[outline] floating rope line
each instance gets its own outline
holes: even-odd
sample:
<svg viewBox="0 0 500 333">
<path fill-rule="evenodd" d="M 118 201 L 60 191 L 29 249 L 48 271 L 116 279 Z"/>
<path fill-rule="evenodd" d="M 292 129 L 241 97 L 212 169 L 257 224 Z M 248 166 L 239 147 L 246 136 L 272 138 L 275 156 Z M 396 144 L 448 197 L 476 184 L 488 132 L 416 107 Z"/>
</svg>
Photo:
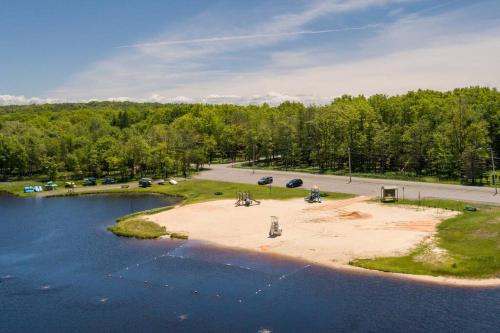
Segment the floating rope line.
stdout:
<svg viewBox="0 0 500 333">
<path fill-rule="evenodd" d="M 113 275 L 119 273 L 123 271 L 128 271 L 133 267 L 140 267 L 141 265 L 145 265 L 161 258 L 169 256 L 170 257 L 176 257 L 170 254 L 178 249 L 183 247 L 184 243 L 180 245 L 171 250 L 160 255 L 144 261 L 142 262 L 136 263 L 135 265 L 127 266 L 123 268 L 107 274 L 107 277 L 113 277 Z"/>
<path fill-rule="evenodd" d="M 277 283 L 279 281 L 283 280 L 292 276 L 312 266 L 309 264 L 308 264 L 293 271 L 287 274 L 280 275 L 277 279 L 273 280 Z M 266 288 L 271 288 L 273 285 L 273 281 L 270 281 L 266 286 L 254 292 L 253 296 L 257 295 L 265 291 Z M 238 299 L 239 303 L 243 302 L 242 301 L 242 299 Z"/>
<path fill-rule="evenodd" d="M 124 271 L 130 271 L 134 268 L 140 267 L 166 257 L 185 260 L 208 262 L 215 265 L 238 269 L 246 271 L 251 271 L 255 270 L 247 266 L 239 265 L 235 265 L 231 263 L 223 263 L 213 262 L 196 258 L 192 258 L 181 255 L 175 255 L 174 252 L 183 247 L 184 243 L 169 251 L 153 257 L 147 260 L 137 263 L 134 265 L 130 265 L 108 274 L 106 277 L 122 279 L 132 282 L 141 282 L 136 280 L 128 278 L 124 278 L 120 273 Z M 275 285 L 280 281 L 290 277 L 312 266 L 310 265 L 305 265 L 289 273 L 283 274 L 276 278 L 272 279 L 264 286 L 255 291 L 255 292 L 247 297 L 237 298 L 237 302 L 243 303 L 243 301 L 251 296 L 257 295 L 261 293 Z M 154 283 L 145 279 L 142 284 L 147 287 L 168 288 L 174 288 L 166 283 Z M 191 294 L 196 295 L 200 293 L 197 289 L 191 289 Z M 213 295 L 219 299 L 221 296 L 220 292 Z M 107 302 L 107 298 L 102 298 L 105 299 L 103 303 Z M 268 274 L 263 272 L 261 273 Z"/>
</svg>

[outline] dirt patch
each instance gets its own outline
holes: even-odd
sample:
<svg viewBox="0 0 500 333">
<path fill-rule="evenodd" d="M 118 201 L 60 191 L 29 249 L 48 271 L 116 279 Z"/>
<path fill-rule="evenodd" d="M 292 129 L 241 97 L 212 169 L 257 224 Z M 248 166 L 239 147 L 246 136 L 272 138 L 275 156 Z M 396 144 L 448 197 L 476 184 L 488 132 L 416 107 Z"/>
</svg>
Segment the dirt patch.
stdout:
<svg viewBox="0 0 500 333">
<path fill-rule="evenodd" d="M 278 242 L 280 243 L 269 245 L 263 245 L 259 246 L 259 249 L 264 252 L 268 251 L 274 248 L 276 248 L 284 244 L 284 242 Z"/>
<path fill-rule="evenodd" d="M 414 259 L 417 261 L 431 265 L 437 266 L 449 263 L 451 259 L 447 251 L 444 249 L 438 247 L 434 238 L 435 237 L 428 237 L 422 244 L 426 247 L 421 254 L 417 255 Z"/>
<path fill-rule="evenodd" d="M 482 240 L 493 239 L 499 239 L 500 237 L 500 235 L 498 231 L 495 232 L 493 231 L 478 230 L 478 231 L 474 233 L 474 236 Z"/>
<path fill-rule="evenodd" d="M 371 200 L 371 198 L 366 196 L 361 196 L 357 197 L 343 200 L 328 201 L 324 201 L 322 204 L 318 205 L 311 205 L 303 210 L 307 211 L 329 211 L 341 208 L 347 207 L 353 204 L 366 201 Z"/>
<path fill-rule="evenodd" d="M 397 223 L 393 226 L 394 229 L 412 231 L 433 232 L 436 230 L 436 226 L 440 223 L 440 220 L 436 219 L 429 219 L 431 220 L 412 221 Z"/>
<path fill-rule="evenodd" d="M 371 216 L 370 214 L 357 211 L 353 211 L 349 212 L 341 212 L 339 215 L 339 217 L 343 219 L 358 220 L 370 218 Z"/>
</svg>

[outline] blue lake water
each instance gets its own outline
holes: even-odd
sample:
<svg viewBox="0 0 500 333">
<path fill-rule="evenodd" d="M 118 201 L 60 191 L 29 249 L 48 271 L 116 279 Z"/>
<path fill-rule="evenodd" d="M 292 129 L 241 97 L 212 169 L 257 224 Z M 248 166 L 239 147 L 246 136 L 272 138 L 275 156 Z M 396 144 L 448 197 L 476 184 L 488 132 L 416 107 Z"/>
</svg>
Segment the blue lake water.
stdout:
<svg viewBox="0 0 500 333">
<path fill-rule="evenodd" d="M 440 286 L 364 274 L 348 273 L 308 265 L 304 262 L 283 260 L 260 254 L 229 251 L 211 247 L 192 241 L 167 240 L 145 241 L 117 237 L 105 230 L 115 218 L 131 212 L 171 204 L 167 198 L 156 196 L 87 196 L 60 198 L 37 198 L 21 199 L 0 195 L 0 332 L 268 332 L 365 332 L 369 331 L 402 332 L 500 332 L 500 289 L 472 289 Z"/>
</svg>

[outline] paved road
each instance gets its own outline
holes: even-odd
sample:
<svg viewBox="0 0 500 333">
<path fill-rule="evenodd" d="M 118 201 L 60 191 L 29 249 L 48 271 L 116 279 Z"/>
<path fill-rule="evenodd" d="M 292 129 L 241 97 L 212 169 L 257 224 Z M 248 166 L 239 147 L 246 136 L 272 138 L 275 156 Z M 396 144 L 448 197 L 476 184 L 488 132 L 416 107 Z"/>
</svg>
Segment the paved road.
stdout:
<svg viewBox="0 0 500 333">
<path fill-rule="evenodd" d="M 439 198 L 493 204 L 500 205 L 500 194 L 495 196 L 493 188 L 440 184 L 418 182 L 361 178 L 353 177 L 352 181 L 349 185 L 347 176 L 318 175 L 298 172 L 294 172 L 263 170 L 255 170 L 255 175 L 251 169 L 232 168 L 230 164 L 212 164 L 210 169 L 199 174 L 195 178 L 255 184 L 260 177 L 265 176 L 273 176 L 274 180 L 273 186 L 285 186 L 286 182 L 293 178 L 299 178 L 303 179 L 305 188 L 310 188 L 314 185 L 318 185 L 321 190 L 335 192 L 348 193 L 358 195 L 380 196 L 381 185 L 398 185 L 401 198 L 404 186 L 404 198 L 417 199 L 420 193 L 421 198 Z"/>
</svg>

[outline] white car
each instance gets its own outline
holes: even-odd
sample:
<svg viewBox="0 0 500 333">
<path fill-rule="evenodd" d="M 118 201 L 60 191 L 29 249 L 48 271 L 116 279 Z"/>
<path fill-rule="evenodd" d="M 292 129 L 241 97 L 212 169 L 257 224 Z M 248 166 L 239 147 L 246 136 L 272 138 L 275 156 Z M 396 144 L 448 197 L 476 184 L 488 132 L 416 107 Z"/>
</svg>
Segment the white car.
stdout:
<svg viewBox="0 0 500 333">
<path fill-rule="evenodd" d="M 169 179 L 168 183 L 172 185 L 176 185 L 179 183 L 177 181 L 173 179 Z"/>
</svg>

